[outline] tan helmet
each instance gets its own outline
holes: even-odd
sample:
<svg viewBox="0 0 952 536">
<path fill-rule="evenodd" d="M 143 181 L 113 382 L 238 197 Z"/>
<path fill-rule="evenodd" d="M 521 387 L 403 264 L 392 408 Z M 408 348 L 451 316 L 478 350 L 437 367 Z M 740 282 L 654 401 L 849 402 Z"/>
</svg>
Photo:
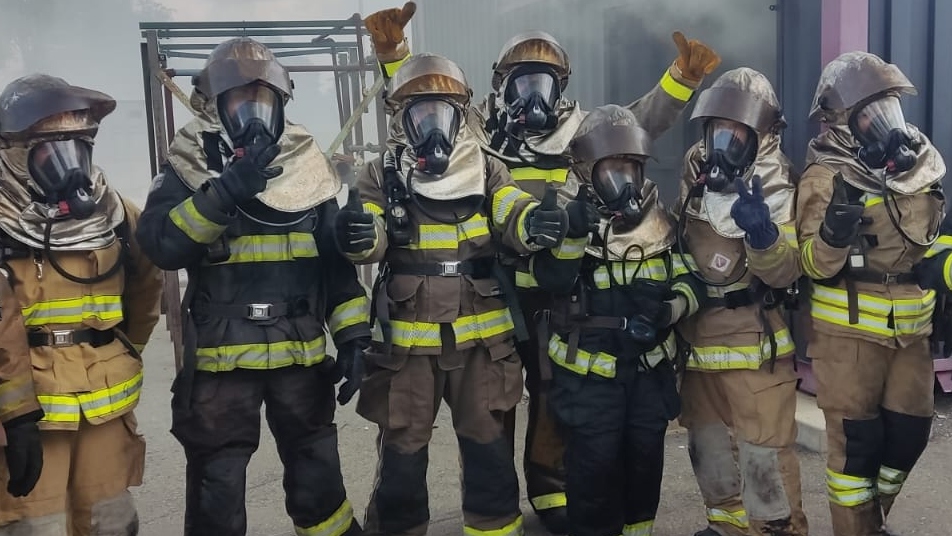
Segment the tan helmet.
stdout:
<svg viewBox="0 0 952 536">
<path fill-rule="evenodd" d="M 199 75 L 193 78 L 193 83 L 204 96 L 213 102 L 221 94 L 230 89 L 248 84 L 256 81 L 260 81 L 270 86 L 282 94 L 286 103 L 292 97 L 293 85 L 288 71 L 278 60 L 266 45 L 247 37 L 236 37 L 223 42 L 213 49 Z"/>
<path fill-rule="evenodd" d="M 0 137 L 9 140 L 19 140 L 64 134 L 78 134 L 94 137 L 98 129 L 100 121 L 116 109 L 116 101 L 105 93 L 69 84 L 63 79 L 44 74 L 32 74 L 12 81 L 0 94 Z"/>
<path fill-rule="evenodd" d="M 509 40 L 503 47 L 497 60 L 493 65 L 492 87 L 495 92 L 500 89 L 502 82 L 512 69 L 520 64 L 531 63 L 539 63 L 546 64 L 554 68 L 559 79 L 562 91 L 567 86 L 571 68 L 568 54 L 552 35 L 542 31 L 529 31 L 518 34 Z"/>
<path fill-rule="evenodd" d="M 409 98 L 422 95 L 444 95 L 452 98 L 464 106 L 468 104 L 472 95 L 472 91 L 466 80 L 465 75 L 459 66 L 441 55 L 422 53 L 411 56 L 397 71 L 392 79 L 388 100 L 398 106 L 405 102 Z"/>
<path fill-rule="evenodd" d="M 742 67 L 725 72 L 714 81 L 711 87 L 701 92 L 690 119 L 720 118 L 732 120 L 745 125 L 760 134 L 777 133 L 786 126 L 779 101 L 770 82 L 762 73 L 746 67 Z"/>
<path fill-rule="evenodd" d="M 639 123 L 633 112 L 627 108 L 612 104 L 596 107 L 582 121 L 571 144 L 572 155 L 576 162 L 591 165 L 603 158 L 620 155 L 628 155 L 648 159 L 651 155 L 651 136 Z"/>
<path fill-rule="evenodd" d="M 826 123 L 846 125 L 854 109 L 881 95 L 889 93 L 899 94 L 903 93 L 915 95 L 917 91 L 912 83 L 896 65 L 887 63 L 879 57 L 867 52 L 855 51 L 845 53 L 830 62 L 823 70 L 820 77 L 809 116 L 811 120 L 818 120 Z"/>
</svg>

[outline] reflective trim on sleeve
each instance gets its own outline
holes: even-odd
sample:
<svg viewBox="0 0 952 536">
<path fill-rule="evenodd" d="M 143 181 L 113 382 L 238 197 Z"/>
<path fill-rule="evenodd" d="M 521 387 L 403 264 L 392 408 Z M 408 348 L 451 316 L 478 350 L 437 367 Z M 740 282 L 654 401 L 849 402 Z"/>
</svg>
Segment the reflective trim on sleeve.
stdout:
<svg viewBox="0 0 952 536">
<path fill-rule="evenodd" d="M 27 404 L 35 401 L 33 382 L 32 375 L 28 373 L 22 376 L 15 377 L 7 381 L 0 382 L 0 417 L 13 413 Z"/>
<path fill-rule="evenodd" d="M 328 324 L 331 334 L 335 335 L 342 329 L 358 324 L 362 322 L 369 323 L 369 313 L 370 303 L 366 296 L 360 296 L 344 302 L 336 306 L 332 312 L 328 320 Z"/>
<path fill-rule="evenodd" d="M 563 184 L 567 181 L 568 168 L 559 168 L 548 170 L 531 167 L 519 167 L 509 169 L 512 178 L 518 183 L 525 181 L 543 181 L 549 183 Z"/>
<path fill-rule="evenodd" d="M 676 99 L 685 102 L 689 101 L 694 93 L 694 89 L 681 83 L 674 79 L 668 70 L 666 70 L 659 83 L 661 87 L 667 94 Z"/>
<path fill-rule="evenodd" d="M 194 203 L 194 198 L 190 197 L 170 210 L 169 216 L 173 224 L 177 227 L 191 239 L 197 243 L 208 244 L 218 238 L 228 226 L 213 222 L 199 212 Z"/>
<path fill-rule="evenodd" d="M 947 289 L 952 290 L 952 255 L 948 255 L 942 266 L 943 275 L 943 279 Z"/>
<path fill-rule="evenodd" d="M 339 508 L 329 517 L 319 524 L 308 527 L 304 527 L 294 526 L 296 536 L 341 536 L 352 526 L 354 519 L 353 509 L 351 503 L 345 499 Z"/>
<path fill-rule="evenodd" d="M 366 212 L 373 214 L 376 216 L 384 216 L 384 209 L 378 205 L 374 203 L 368 202 L 364 202 L 362 206 Z"/>
<path fill-rule="evenodd" d="M 852 507 L 872 501 L 876 496 L 875 488 L 876 484 L 873 479 L 859 477 L 838 473 L 826 468 L 826 480 L 829 500 L 833 503 L 841 506 Z"/>
<path fill-rule="evenodd" d="M 561 260 L 572 260 L 584 257 L 586 247 L 588 243 L 588 236 L 579 238 L 573 238 L 565 237 L 558 246 L 550 250 L 555 258 Z"/>
<path fill-rule="evenodd" d="M 519 200 L 533 200 L 532 196 L 516 187 L 512 186 L 505 186 L 493 193 L 491 205 L 493 223 L 499 226 L 504 225 L 510 214 Z"/>
<path fill-rule="evenodd" d="M 400 67 L 412 56 L 408 53 L 407 56 L 401 59 L 392 62 L 384 63 L 380 63 L 382 69 L 387 78 L 392 78 Z"/>
<path fill-rule="evenodd" d="M 606 378 L 615 378 L 617 359 L 614 355 L 601 352 L 591 353 L 584 350 L 578 349 L 573 363 L 569 363 L 567 358 L 568 346 L 558 335 L 553 334 L 549 340 L 548 349 L 548 355 L 554 363 L 570 371 L 580 375 L 586 375 L 590 372 Z"/>
</svg>

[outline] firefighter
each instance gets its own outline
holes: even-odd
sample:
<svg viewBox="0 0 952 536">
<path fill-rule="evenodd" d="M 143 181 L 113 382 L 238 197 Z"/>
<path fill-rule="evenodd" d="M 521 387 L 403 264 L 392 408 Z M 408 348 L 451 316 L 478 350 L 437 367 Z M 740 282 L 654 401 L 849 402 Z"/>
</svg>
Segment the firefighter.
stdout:
<svg viewBox="0 0 952 536">
<path fill-rule="evenodd" d="M 18 498 L 0 492 L 0 534 L 89 535 L 137 535 L 139 519 L 128 487 L 141 485 L 146 443 L 137 431 L 134 413 L 143 383 L 141 352 L 159 318 L 162 273 L 142 253 L 134 237 L 140 210 L 111 187 L 92 157 L 94 139 L 102 119 L 114 110 L 117 102 L 104 93 L 71 85 L 62 79 L 36 73 L 11 82 L 0 95 L 0 243 L 3 259 L 26 328 L 36 396 L 45 414 L 39 424 L 45 467 L 30 495 Z M 3 316 L 18 314 L 4 307 Z"/>
<path fill-rule="evenodd" d="M 505 44 L 492 68 L 492 92 L 471 110 L 470 125 L 478 125 L 477 133 L 484 150 L 503 160 L 519 187 L 540 199 L 548 185 L 562 187 L 571 171 L 569 144 L 586 113 L 578 103 L 563 96 L 571 71 L 568 54 L 551 35 L 539 30 L 517 34 Z M 547 306 L 549 293 L 540 290 L 530 274 L 527 260 L 505 251 L 511 279 L 518 288 L 519 313 L 515 319 L 522 333 L 516 345 L 525 367 L 529 403 L 524 460 L 528 496 L 533 509 L 550 532 L 563 535 L 567 525 L 562 442 L 555 429 L 544 393 L 540 389 L 538 354 L 539 341 L 534 328 L 534 315 Z M 680 53 L 654 88 L 629 106 L 652 138 L 657 138 L 672 126 L 705 76 L 717 68 L 721 60 L 713 50 L 696 40 L 688 40 L 678 31 L 673 37 Z M 367 17 L 365 23 L 372 37 L 377 57 L 386 76 L 392 76 L 411 53 L 402 30 L 415 13 L 415 3 L 407 2 L 404 7 L 382 10 Z M 507 433 L 514 442 L 515 412 L 507 416 Z"/>
<path fill-rule="evenodd" d="M 259 444 L 261 403 L 284 467 L 285 505 L 298 535 L 335 535 L 360 533 L 342 482 L 335 419 L 335 383 L 346 376 L 337 398 L 343 405 L 359 386 L 361 354 L 369 343 L 368 302 L 353 266 L 336 251 L 332 231 L 340 182 L 309 132 L 284 117 L 292 86 L 288 71 L 265 45 L 248 38 L 233 38 L 215 47 L 197 78 L 191 101 L 196 117 L 177 132 L 172 141 L 169 158 L 152 184 L 139 234 L 144 251 L 164 270 L 186 269 L 189 282 L 183 298 L 184 364 L 174 383 L 172 432 L 182 445 L 187 457 L 185 535 L 243 535 L 246 531 L 245 492 L 247 463 Z M 336 362 L 326 352 L 325 328 L 331 335 L 338 354 Z"/>
<path fill-rule="evenodd" d="M 554 293 L 552 308 L 540 315 L 539 329 L 550 361 L 543 365 L 540 376 L 546 384 L 551 377 L 550 405 L 565 439 L 566 492 L 570 534 L 580 536 L 651 535 L 660 497 L 664 455 L 664 437 L 669 421 L 679 415 L 680 407 L 673 361 L 677 352 L 672 325 L 698 309 L 704 288 L 690 276 L 682 259 L 671 254 L 676 228 L 659 199 L 657 186 L 644 176 L 644 164 L 650 156 L 651 136 L 639 123 L 635 114 L 622 106 L 610 105 L 597 108 L 582 121 L 571 147 L 575 164 L 574 177 L 560 193 L 578 190 L 575 199 L 566 203 L 570 230 L 560 247 L 535 254 L 529 263 L 541 288 Z M 596 194 L 594 203 L 588 199 L 589 188 Z"/>
<path fill-rule="evenodd" d="M 810 142 L 805 170 L 798 188 L 797 221 L 803 271 L 813 280 L 811 299 L 812 335 L 807 348 L 818 383 L 818 406 L 824 411 L 829 449 L 826 478 L 834 531 L 839 536 L 887 534 L 884 523 L 898 493 L 928 443 L 933 413 L 933 367 L 929 344 L 936 295 L 912 270 L 936 241 L 944 208 L 941 180 L 947 168 L 928 138 L 903 118 L 899 95 L 916 91 L 906 76 L 895 66 L 868 52 L 849 52 L 831 61 L 822 71 L 809 117 L 827 124 L 828 129 Z"/>
<path fill-rule="evenodd" d="M 523 534 L 512 446 L 504 434 L 503 415 L 516 406 L 522 395 L 522 373 L 513 344 L 513 320 L 500 289 L 500 269 L 496 267 L 494 234 L 511 249 L 526 252 L 559 245 L 567 228 L 567 215 L 555 205 L 554 190 L 542 205 L 516 187 L 503 163 L 483 154 L 465 114 L 472 93 L 459 66 L 439 55 L 419 54 L 408 59 L 391 81 L 389 104 L 392 110 L 387 153 L 364 168 L 358 178 L 360 204 L 355 193 L 337 219 L 339 246 L 356 263 L 382 262 L 378 302 L 381 333 L 367 365 L 369 370 L 357 407 L 359 413 L 379 426 L 379 463 L 375 487 L 368 507 L 366 529 L 369 534 L 425 534 L 429 518 L 426 485 L 428 443 L 441 398 L 452 409 L 461 457 L 465 533 L 474 536 L 513 536 Z"/>
<path fill-rule="evenodd" d="M 709 527 L 695 536 L 766 534 L 777 536 L 807 535 L 807 522 L 802 510 L 799 464 L 795 451 L 796 374 L 793 366 L 794 344 L 781 310 L 788 289 L 802 274 L 794 224 L 795 178 L 791 163 L 780 150 L 780 134 L 785 125 L 780 106 L 771 84 L 763 74 L 745 67 L 725 72 L 700 95 L 691 119 L 702 121 L 704 136 L 685 154 L 679 218 L 683 246 L 697 262 L 693 272 L 705 286 L 709 298 L 703 310 L 680 325 L 679 331 L 691 347 L 681 385 L 683 409 L 680 423 L 688 429 L 691 460 L 707 510 Z"/>
</svg>

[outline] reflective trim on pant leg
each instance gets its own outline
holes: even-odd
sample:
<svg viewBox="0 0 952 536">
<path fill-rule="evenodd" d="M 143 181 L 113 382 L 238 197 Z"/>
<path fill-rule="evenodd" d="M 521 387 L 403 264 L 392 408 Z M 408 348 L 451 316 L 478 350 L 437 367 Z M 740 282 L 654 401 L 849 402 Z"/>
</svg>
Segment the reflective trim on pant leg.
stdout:
<svg viewBox="0 0 952 536">
<path fill-rule="evenodd" d="M 909 473 L 905 471 L 902 471 L 884 466 L 883 465 L 880 469 L 877 485 L 880 494 L 889 495 L 898 495 Z"/>
<path fill-rule="evenodd" d="M 633 524 L 625 525 L 623 528 L 622 536 L 651 536 L 654 523 L 654 520 L 648 520 Z"/>
<path fill-rule="evenodd" d="M 530 501 L 535 510 L 545 510 L 567 506 L 567 500 L 566 495 L 563 491 L 558 493 L 553 493 L 531 498 Z"/>
<path fill-rule="evenodd" d="M 341 536 L 350 528 L 354 520 L 354 514 L 352 506 L 348 500 L 344 500 L 340 507 L 329 517 L 320 524 L 309 527 L 301 527 L 295 526 L 295 532 L 297 536 Z"/>
<path fill-rule="evenodd" d="M 523 522 L 523 518 L 520 514 L 513 522 L 499 529 L 481 530 L 468 526 L 464 526 L 464 535 L 469 536 L 522 536 L 524 533 Z"/>
<path fill-rule="evenodd" d="M 707 517 L 710 523 L 726 523 L 742 529 L 746 529 L 749 528 L 749 519 L 746 510 L 739 510 L 731 512 L 714 508 L 707 508 Z"/>
<path fill-rule="evenodd" d="M 91 508 L 90 525 L 89 534 L 117 536 L 135 536 L 139 529 L 139 521 L 133 498 L 128 491 L 124 491 L 120 495 L 94 503 Z"/>
<path fill-rule="evenodd" d="M 22 519 L 0 528 L 0 536 L 64 536 L 70 533 L 67 524 L 67 518 L 66 513 L 57 513 L 38 517 Z"/>
<path fill-rule="evenodd" d="M 833 503 L 841 506 L 852 507 L 872 501 L 876 495 L 876 482 L 871 478 L 858 477 L 835 472 L 827 467 L 826 472 L 826 478 L 829 500 Z"/>
<path fill-rule="evenodd" d="M 754 445 L 742 440 L 739 445 L 739 458 L 744 487 L 742 494 L 744 504 L 749 516 L 754 520 L 770 521 L 788 518 L 791 516 L 791 509 L 780 471 L 779 449 Z"/>
</svg>

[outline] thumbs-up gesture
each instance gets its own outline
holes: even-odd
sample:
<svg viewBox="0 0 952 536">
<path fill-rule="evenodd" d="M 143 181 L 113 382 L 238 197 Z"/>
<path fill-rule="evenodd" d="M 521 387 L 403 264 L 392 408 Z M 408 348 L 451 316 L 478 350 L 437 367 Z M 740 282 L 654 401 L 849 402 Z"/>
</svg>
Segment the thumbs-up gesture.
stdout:
<svg viewBox="0 0 952 536">
<path fill-rule="evenodd" d="M 404 28 L 409 22 L 416 10 L 416 3 L 412 2 L 406 2 L 402 8 L 390 8 L 375 12 L 365 18 L 363 22 L 370 34 L 378 60 L 384 63 L 400 60 L 408 54 L 409 50 L 405 42 Z"/>
<path fill-rule="evenodd" d="M 675 31 L 672 36 L 680 54 L 675 62 L 683 78 L 692 83 L 699 84 L 703 80 L 704 76 L 714 71 L 721 64 L 721 58 L 712 48 L 698 40 L 694 39 L 689 40 L 679 31 Z"/>
<path fill-rule="evenodd" d="M 596 207 L 591 201 L 588 184 L 581 184 L 577 195 L 574 200 L 569 202 L 566 206 L 566 210 L 568 217 L 568 229 L 566 236 L 570 238 L 581 238 L 598 229 L 599 217 Z"/>
<path fill-rule="evenodd" d="M 565 210 L 558 207 L 557 198 L 557 190 L 548 185 L 541 203 L 535 207 L 531 209 L 525 221 L 526 229 L 531 241 L 544 248 L 553 248 L 558 246 L 564 238 L 568 230 L 568 216 Z"/>
<path fill-rule="evenodd" d="M 377 240 L 377 236 L 373 214 L 365 212 L 360 201 L 358 188 L 350 187 L 348 193 L 348 199 L 346 204 L 337 214 L 334 221 L 335 229 L 335 236 L 338 247 L 344 254 L 359 254 L 372 248 Z"/>
<path fill-rule="evenodd" d="M 762 187 L 762 178 L 756 174 L 752 179 L 751 184 L 752 188 L 749 192 L 744 181 L 741 177 L 735 178 L 734 184 L 739 196 L 732 206 L 730 213 L 736 224 L 746 233 L 748 243 L 755 249 L 765 249 L 775 242 L 779 234 L 777 227 L 771 222 L 770 210 L 764 199 Z"/>
<path fill-rule="evenodd" d="M 826 210 L 824 221 L 820 230 L 820 236 L 829 245 L 835 247 L 847 247 L 854 242 L 859 232 L 859 227 L 862 222 L 864 206 L 860 201 L 850 201 L 846 185 L 841 174 L 837 173 L 833 180 L 833 194 Z"/>
</svg>

